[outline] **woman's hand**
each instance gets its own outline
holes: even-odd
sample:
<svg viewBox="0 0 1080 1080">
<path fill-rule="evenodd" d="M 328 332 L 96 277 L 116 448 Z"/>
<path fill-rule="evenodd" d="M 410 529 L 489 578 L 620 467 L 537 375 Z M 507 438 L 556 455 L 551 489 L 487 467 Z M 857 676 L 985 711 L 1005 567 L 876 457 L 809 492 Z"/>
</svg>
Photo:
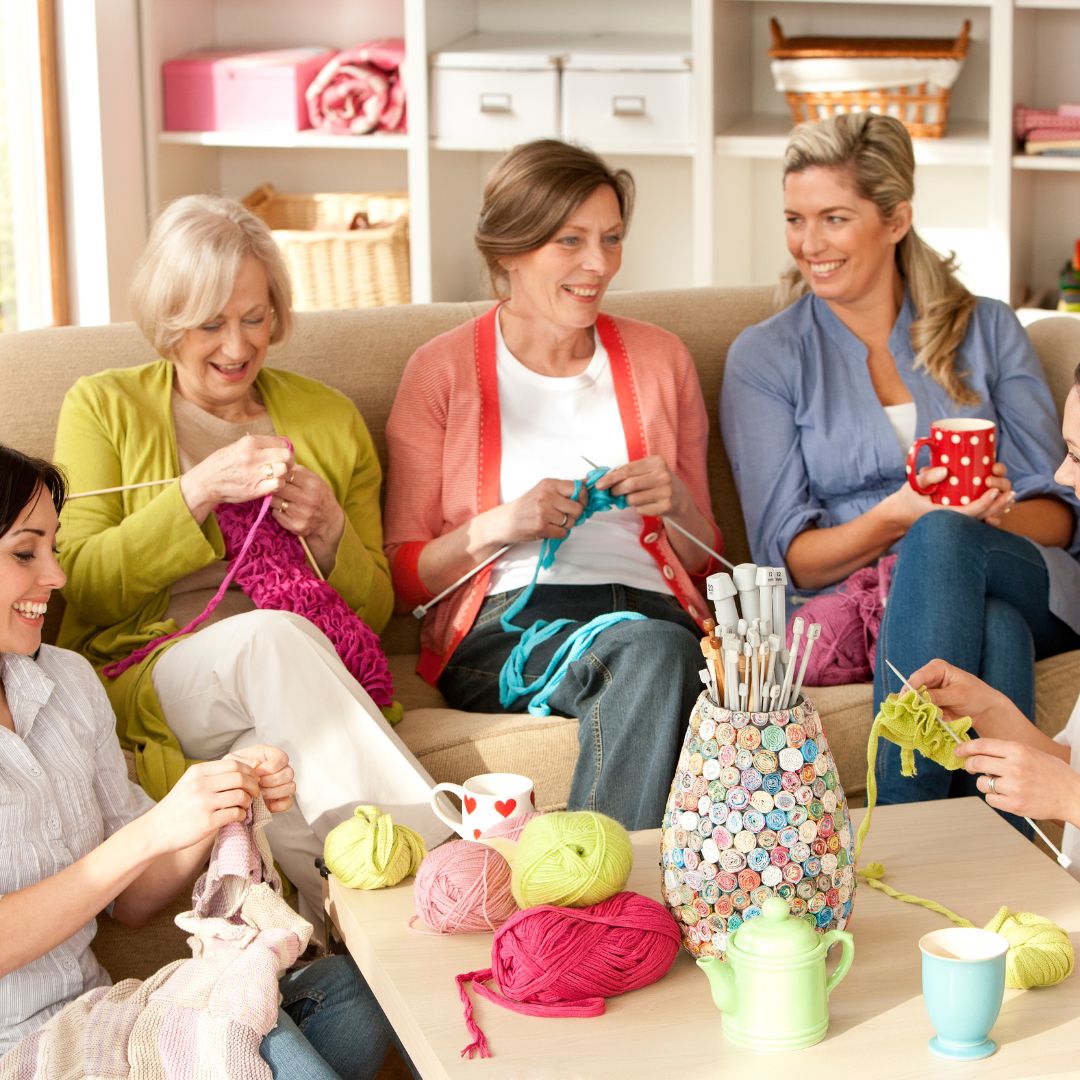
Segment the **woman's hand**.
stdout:
<svg viewBox="0 0 1080 1080">
<path fill-rule="evenodd" d="M 1014 740 L 1022 738 L 1033 727 L 1009 698 L 977 677 L 940 659 L 934 659 L 911 674 L 908 682 L 917 689 L 925 688 L 931 701 L 942 710 L 945 719 L 953 720 L 963 716 L 970 717 L 976 730 L 984 737 Z"/>
<path fill-rule="evenodd" d="M 991 738 L 980 738 L 957 747 L 956 754 L 965 759 L 965 768 L 969 773 L 978 774 L 977 785 L 991 807 L 1007 812 L 1034 818 L 1076 822 L 1080 817 L 1080 776 L 1060 757 L 1017 742 Z"/>
<path fill-rule="evenodd" d="M 295 465 L 294 455 L 287 441 L 279 436 L 246 435 L 235 442 L 213 453 L 183 475 L 180 480 L 181 493 L 196 522 L 202 524 L 215 506 L 222 502 L 241 503 L 276 493 L 281 490 Z"/>
<path fill-rule="evenodd" d="M 597 490 L 610 490 L 614 496 L 626 496 L 627 504 L 643 516 L 684 516 L 693 504 L 685 485 L 668 467 L 663 457 L 659 455 L 654 455 L 629 462 L 607 472 L 596 484 Z"/>
<path fill-rule="evenodd" d="M 307 540 L 325 575 L 333 568 L 339 542 L 345 528 L 345 515 L 328 483 L 321 477 L 300 465 L 294 465 L 272 499 L 272 507 L 276 520 L 286 530 Z"/>
<path fill-rule="evenodd" d="M 522 495 L 490 512 L 495 521 L 496 529 L 492 536 L 492 542 L 502 544 L 525 542 L 547 539 L 564 539 L 584 509 L 584 502 L 573 498 L 575 481 L 550 478 L 545 478 Z M 586 495 L 583 485 L 581 495 Z"/>
<path fill-rule="evenodd" d="M 293 805 L 296 788 L 294 771 L 290 765 L 288 755 L 278 747 L 265 744 L 257 744 L 233 751 L 226 755 L 224 760 L 231 758 L 249 765 L 257 776 L 260 792 L 271 814 L 285 812 Z"/>
<path fill-rule="evenodd" d="M 243 821 L 254 797 L 259 793 L 260 785 L 255 769 L 249 764 L 234 757 L 227 757 L 217 761 L 203 762 L 191 766 L 163 799 L 143 817 L 158 854 L 173 853 L 192 846 L 206 839 L 227 824 Z"/>
<path fill-rule="evenodd" d="M 917 493 L 906 480 L 896 491 L 882 499 L 881 511 L 905 534 L 920 517 L 935 510 L 944 509 L 980 519 L 994 525 L 1000 524 L 1001 518 L 1011 506 L 1015 497 L 1006 475 L 1006 466 L 998 462 L 993 468 L 995 474 L 988 479 L 986 492 L 965 506 L 957 505 L 944 506 L 933 502 L 930 495 Z M 948 474 L 944 466 L 921 469 L 917 475 L 917 481 L 921 487 L 931 486 L 944 480 Z"/>
</svg>

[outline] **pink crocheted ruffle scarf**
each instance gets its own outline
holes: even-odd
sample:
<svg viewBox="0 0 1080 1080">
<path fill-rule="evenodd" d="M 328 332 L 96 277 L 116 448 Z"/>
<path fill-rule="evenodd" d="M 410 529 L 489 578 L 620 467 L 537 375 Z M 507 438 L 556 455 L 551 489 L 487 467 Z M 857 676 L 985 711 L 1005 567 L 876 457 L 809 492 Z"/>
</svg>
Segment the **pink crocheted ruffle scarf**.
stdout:
<svg viewBox="0 0 1080 1080">
<path fill-rule="evenodd" d="M 393 700 L 393 685 L 387 659 L 376 633 L 366 625 L 329 583 L 318 578 L 309 566 L 299 540 L 268 515 L 270 497 L 261 500 L 238 504 L 222 504 L 214 509 L 231 565 L 223 583 L 202 613 L 175 633 L 158 637 L 121 660 L 104 667 L 105 674 L 112 679 L 147 656 L 162 643 L 193 632 L 211 615 L 233 580 L 259 609 L 289 611 L 305 617 L 329 637 L 346 668 L 392 720 L 401 709 Z"/>
</svg>

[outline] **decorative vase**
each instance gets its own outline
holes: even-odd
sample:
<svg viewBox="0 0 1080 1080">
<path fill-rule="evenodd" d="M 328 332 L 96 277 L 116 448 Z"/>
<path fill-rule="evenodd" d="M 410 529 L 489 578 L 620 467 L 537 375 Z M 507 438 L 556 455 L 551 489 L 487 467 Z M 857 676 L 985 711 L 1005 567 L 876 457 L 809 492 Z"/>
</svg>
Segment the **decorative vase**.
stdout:
<svg viewBox="0 0 1080 1080">
<path fill-rule="evenodd" d="M 760 915 L 764 901 L 775 895 L 787 901 L 790 912 L 821 933 L 844 928 L 850 915 L 855 889 L 853 834 L 843 789 L 817 710 L 805 697 L 792 709 L 769 712 L 738 712 L 719 707 L 703 692 L 694 706 L 662 822 L 663 898 L 681 926 L 683 946 L 694 956 L 723 956 L 730 936 L 743 923 Z"/>
</svg>

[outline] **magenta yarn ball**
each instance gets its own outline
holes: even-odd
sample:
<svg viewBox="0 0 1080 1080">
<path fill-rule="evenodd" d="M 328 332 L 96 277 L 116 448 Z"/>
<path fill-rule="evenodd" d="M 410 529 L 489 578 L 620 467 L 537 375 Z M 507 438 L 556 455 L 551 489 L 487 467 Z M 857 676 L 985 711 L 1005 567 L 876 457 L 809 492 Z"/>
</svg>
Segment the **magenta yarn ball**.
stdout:
<svg viewBox="0 0 1080 1080">
<path fill-rule="evenodd" d="M 414 886 L 414 900 L 417 913 L 424 922 L 439 932 L 449 934 L 494 931 L 519 910 L 511 892 L 511 869 L 501 855 L 479 842 L 454 840 L 432 850 L 424 859 L 416 875 Z M 527 821 L 535 815 L 529 814 L 494 827 L 484 834 L 516 840 Z"/>
</svg>

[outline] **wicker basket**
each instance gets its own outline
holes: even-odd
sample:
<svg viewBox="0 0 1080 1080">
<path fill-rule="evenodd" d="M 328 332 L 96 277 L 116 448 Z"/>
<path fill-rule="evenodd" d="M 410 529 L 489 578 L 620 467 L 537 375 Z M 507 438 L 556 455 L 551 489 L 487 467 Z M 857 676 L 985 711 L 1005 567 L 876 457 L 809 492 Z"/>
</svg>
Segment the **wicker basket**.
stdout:
<svg viewBox="0 0 1080 1080">
<path fill-rule="evenodd" d="M 408 216 L 408 199 L 405 193 L 281 193 L 266 183 L 243 199 L 244 204 L 270 227 L 291 274 L 295 309 L 300 311 L 333 308 L 361 308 L 408 303 L 410 299 Z"/>
<path fill-rule="evenodd" d="M 794 123 L 817 121 L 840 113 L 870 111 L 891 115 L 901 120 L 913 137 L 941 138 L 946 130 L 951 86 L 940 86 L 931 81 L 918 81 L 907 85 L 830 91 L 822 90 L 806 91 L 784 90 Z M 905 38 L 809 37 L 785 38 L 778 22 L 774 17 L 770 23 L 773 43 L 768 55 L 775 60 L 901 59 L 919 61 L 949 60 L 962 62 L 966 56 L 971 25 L 967 20 L 956 39 Z"/>
</svg>

